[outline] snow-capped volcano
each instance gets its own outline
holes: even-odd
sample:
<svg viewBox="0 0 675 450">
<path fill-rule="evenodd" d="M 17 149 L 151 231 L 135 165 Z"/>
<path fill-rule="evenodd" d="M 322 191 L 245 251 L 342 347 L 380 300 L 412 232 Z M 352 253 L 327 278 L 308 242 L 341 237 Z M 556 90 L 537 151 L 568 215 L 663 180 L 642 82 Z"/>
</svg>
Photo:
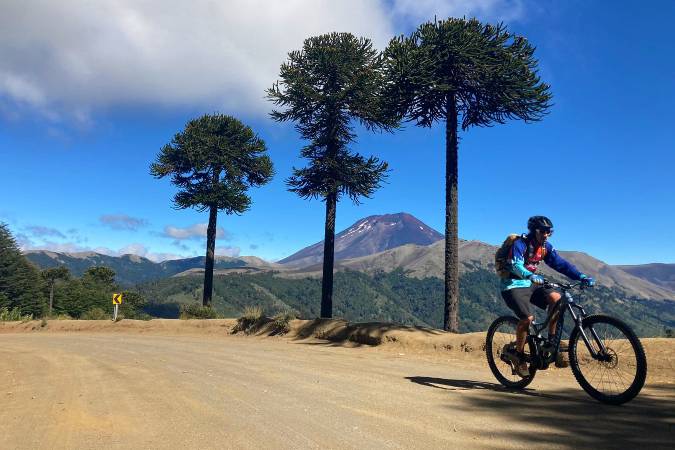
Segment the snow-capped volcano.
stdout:
<svg viewBox="0 0 675 450">
<path fill-rule="evenodd" d="M 337 234 L 335 238 L 335 259 L 337 260 L 369 255 L 407 244 L 429 245 L 443 238 L 442 234 L 407 213 L 370 216 L 358 221 L 348 228 Z M 315 264 L 323 260 L 323 240 L 311 246 L 305 248 L 278 262 L 286 265 L 300 267 Z"/>
</svg>

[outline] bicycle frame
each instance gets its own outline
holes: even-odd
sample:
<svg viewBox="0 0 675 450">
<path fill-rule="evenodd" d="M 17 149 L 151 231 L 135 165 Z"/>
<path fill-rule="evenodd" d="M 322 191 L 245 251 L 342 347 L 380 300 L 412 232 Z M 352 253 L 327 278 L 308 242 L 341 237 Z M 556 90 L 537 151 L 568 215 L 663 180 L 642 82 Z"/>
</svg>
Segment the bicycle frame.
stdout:
<svg viewBox="0 0 675 450">
<path fill-rule="evenodd" d="M 579 329 L 580 334 L 591 355 L 594 359 L 603 361 L 607 359 L 607 352 L 604 344 L 592 327 L 590 331 L 591 336 L 597 345 L 599 351 L 595 350 L 589 338 L 582 326 L 583 320 L 587 315 L 583 307 L 576 303 L 573 297 L 568 291 L 575 287 L 583 287 L 580 283 L 570 284 L 559 284 L 546 282 L 545 286 L 562 290 L 562 298 L 557 302 L 555 306 L 547 315 L 546 320 L 542 323 L 533 322 L 531 326 L 534 332 L 529 333 L 527 339 L 531 346 L 535 348 L 536 354 L 531 356 L 532 362 L 538 362 L 537 367 L 544 369 L 556 358 L 559 351 L 566 312 L 570 314 L 574 323 L 574 327 Z M 556 312 L 560 312 L 558 316 L 554 338 L 551 344 L 553 344 L 553 350 L 550 357 L 545 360 L 541 358 L 541 343 L 546 340 L 542 337 L 542 332 L 547 329 Z M 575 314 L 575 308 L 579 313 Z"/>
</svg>

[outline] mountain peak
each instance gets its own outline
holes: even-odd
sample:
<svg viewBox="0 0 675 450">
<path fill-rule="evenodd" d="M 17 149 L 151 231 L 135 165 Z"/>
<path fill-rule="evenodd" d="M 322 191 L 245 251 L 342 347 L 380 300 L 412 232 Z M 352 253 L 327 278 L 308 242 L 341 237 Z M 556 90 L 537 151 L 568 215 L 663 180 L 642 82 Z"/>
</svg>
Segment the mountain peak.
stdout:
<svg viewBox="0 0 675 450">
<path fill-rule="evenodd" d="M 359 220 L 346 229 L 338 233 L 335 238 L 335 260 L 344 259 L 369 255 L 407 244 L 429 245 L 443 238 L 442 234 L 422 222 L 410 214 L 402 212 L 400 213 L 369 216 Z M 323 258 L 323 240 L 294 254 L 278 262 L 299 267 L 319 263 Z"/>
</svg>

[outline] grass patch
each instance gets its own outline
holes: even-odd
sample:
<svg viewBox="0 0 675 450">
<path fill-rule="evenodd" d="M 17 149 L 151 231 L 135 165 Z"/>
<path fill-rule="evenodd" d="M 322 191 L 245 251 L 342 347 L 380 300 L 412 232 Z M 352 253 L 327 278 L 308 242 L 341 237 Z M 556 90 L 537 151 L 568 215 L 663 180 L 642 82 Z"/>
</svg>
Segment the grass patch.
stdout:
<svg viewBox="0 0 675 450">
<path fill-rule="evenodd" d="M 286 312 L 281 312 L 273 316 L 272 320 L 275 331 L 274 334 L 287 334 L 290 330 L 290 321 L 296 319 L 297 317 L 295 313 L 290 311 L 284 311 Z"/>
<path fill-rule="evenodd" d="M 256 305 L 254 306 L 247 306 L 244 308 L 243 315 L 237 319 L 237 323 L 233 329 L 232 333 L 236 333 L 242 331 L 246 333 L 252 332 L 255 328 L 258 325 L 262 322 L 263 318 L 263 310 L 261 306 Z"/>
<path fill-rule="evenodd" d="M 180 319 L 186 320 L 191 319 L 215 319 L 219 318 L 217 312 L 211 307 L 207 306 L 203 306 L 194 302 L 189 304 L 184 304 L 180 306 L 179 320 Z"/>
<path fill-rule="evenodd" d="M 80 320 L 111 320 L 111 315 L 105 312 L 102 308 L 94 307 L 81 315 Z"/>
<path fill-rule="evenodd" d="M 17 307 L 13 308 L 10 310 L 6 307 L 2 307 L 4 308 L 0 308 L 0 321 L 18 321 L 25 322 L 29 321 L 33 319 L 33 314 L 21 315 L 21 309 Z"/>
</svg>

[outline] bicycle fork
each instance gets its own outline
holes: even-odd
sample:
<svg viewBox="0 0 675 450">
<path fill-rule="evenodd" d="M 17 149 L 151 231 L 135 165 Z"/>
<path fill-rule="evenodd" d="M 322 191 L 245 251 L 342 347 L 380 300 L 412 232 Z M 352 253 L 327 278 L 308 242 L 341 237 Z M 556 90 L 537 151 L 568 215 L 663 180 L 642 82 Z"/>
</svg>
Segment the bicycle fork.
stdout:
<svg viewBox="0 0 675 450">
<path fill-rule="evenodd" d="M 567 305 L 571 315 L 589 352 L 594 359 L 601 361 L 607 361 L 611 359 L 604 344 L 593 327 L 589 327 L 590 334 L 598 349 L 598 351 L 596 351 L 583 327 L 583 320 L 586 316 L 585 310 L 580 306 L 572 302 Z M 577 308 L 581 311 L 579 315 L 575 314 L 574 308 Z"/>
</svg>

